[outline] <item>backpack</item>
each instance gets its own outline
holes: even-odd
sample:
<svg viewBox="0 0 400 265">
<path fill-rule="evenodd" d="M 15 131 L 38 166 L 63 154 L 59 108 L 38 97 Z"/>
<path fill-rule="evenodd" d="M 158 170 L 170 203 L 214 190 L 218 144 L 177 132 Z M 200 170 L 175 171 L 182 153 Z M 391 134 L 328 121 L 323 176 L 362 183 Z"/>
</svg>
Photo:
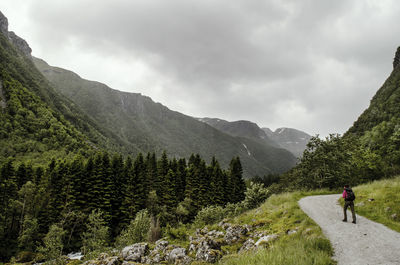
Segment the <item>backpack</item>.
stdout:
<svg viewBox="0 0 400 265">
<path fill-rule="evenodd" d="M 355 196 L 354 192 L 350 189 L 346 189 L 346 193 L 347 193 L 346 197 L 346 201 L 354 201 L 356 197 Z"/>
</svg>

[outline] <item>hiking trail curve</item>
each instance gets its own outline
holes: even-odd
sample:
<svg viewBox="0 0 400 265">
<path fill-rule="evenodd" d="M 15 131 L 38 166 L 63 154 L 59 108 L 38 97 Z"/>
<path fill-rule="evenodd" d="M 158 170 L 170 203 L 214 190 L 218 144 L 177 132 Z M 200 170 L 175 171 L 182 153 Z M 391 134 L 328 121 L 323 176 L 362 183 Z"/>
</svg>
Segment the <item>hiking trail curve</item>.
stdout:
<svg viewBox="0 0 400 265">
<path fill-rule="evenodd" d="M 341 194 L 331 195 L 309 196 L 299 200 L 299 204 L 302 210 L 320 226 L 323 232 L 331 242 L 335 253 L 333 258 L 338 261 L 338 265 L 400 265 L 400 233 L 394 231 L 381 224 L 369 220 L 361 216 L 357 215 L 357 224 L 352 224 L 351 212 L 348 208 L 348 222 L 342 222 L 343 216 L 343 208 L 339 205 L 338 200 L 341 196 Z"/>
</svg>

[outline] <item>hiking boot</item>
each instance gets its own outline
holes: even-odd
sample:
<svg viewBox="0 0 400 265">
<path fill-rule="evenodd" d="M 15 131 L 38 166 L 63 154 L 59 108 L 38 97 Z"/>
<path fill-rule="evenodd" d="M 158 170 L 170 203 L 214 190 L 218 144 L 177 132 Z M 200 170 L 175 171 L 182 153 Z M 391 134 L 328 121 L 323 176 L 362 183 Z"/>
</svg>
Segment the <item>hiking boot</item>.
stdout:
<svg viewBox="0 0 400 265">
<path fill-rule="evenodd" d="M 356 221 L 354 220 L 351 222 L 354 224 L 356 224 Z"/>
<path fill-rule="evenodd" d="M 344 219 L 341 221 L 346 222 L 347 222 L 347 219 Z"/>
</svg>

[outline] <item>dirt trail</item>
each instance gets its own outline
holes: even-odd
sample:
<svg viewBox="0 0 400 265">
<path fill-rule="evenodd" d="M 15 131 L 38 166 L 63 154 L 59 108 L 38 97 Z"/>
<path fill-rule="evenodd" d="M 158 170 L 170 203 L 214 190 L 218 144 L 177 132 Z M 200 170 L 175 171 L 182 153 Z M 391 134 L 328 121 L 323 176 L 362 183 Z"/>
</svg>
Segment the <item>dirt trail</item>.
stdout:
<svg viewBox="0 0 400 265">
<path fill-rule="evenodd" d="M 312 196 L 302 198 L 299 202 L 301 209 L 308 215 L 322 228 L 323 232 L 331 242 L 335 252 L 334 259 L 337 260 L 339 265 L 399 265 L 400 263 L 400 233 L 394 231 L 381 224 L 371 221 L 361 216 L 357 215 L 357 224 L 351 223 L 352 219 L 350 210 L 348 210 L 348 222 L 342 222 L 343 216 L 343 212 L 342 207 L 338 204 L 338 200 L 341 194 L 334 195 Z"/>
</svg>

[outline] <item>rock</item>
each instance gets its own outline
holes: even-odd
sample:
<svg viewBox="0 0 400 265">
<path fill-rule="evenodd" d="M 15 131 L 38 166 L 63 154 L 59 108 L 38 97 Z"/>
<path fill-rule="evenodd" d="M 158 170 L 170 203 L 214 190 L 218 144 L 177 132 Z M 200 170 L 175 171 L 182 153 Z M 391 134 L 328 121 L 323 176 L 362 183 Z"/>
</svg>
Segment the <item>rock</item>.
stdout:
<svg viewBox="0 0 400 265">
<path fill-rule="evenodd" d="M 392 219 L 397 220 L 398 216 L 396 213 L 394 214 L 392 214 L 391 217 Z"/>
<path fill-rule="evenodd" d="M 279 236 L 276 234 L 271 234 L 273 235 L 268 235 L 260 238 L 260 239 L 254 244 L 258 247 L 266 244 L 271 241 L 276 240 Z"/>
<path fill-rule="evenodd" d="M 286 234 L 287 233 L 289 235 L 297 233 L 298 229 L 296 228 L 297 229 L 289 230 L 291 229 L 287 230 Z"/>
<path fill-rule="evenodd" d="M 358 203 L 354 206 L 361 207 L 365 205 L 365 203 L 364 202 L 360 202 Z"/>
<path fill-rule="evenodd" d="M 191 258 L 186 255 L 186 250 L 185 248 L 177 247 L 179 248 L 175 248 L 169 253 L 168 258 L 168 262 L 176 264 L 188 264 L 191 262 Z"/>
<path fill-rule="evenodd" d="M 255 244 L 254 240 L 250 238 L 250 239 L 247 240 L 240 249 L 239 252 L 240 253 L 245 252 L 251 250 L 255 248 Z"/>
<path fill-rule="evenodd" d="M 241 238 L 241 237 L 246 235 L 249 231 L 248 227 L 244 226 L 236 225 L 237 226 L 232 226 L 227 229 L 224 238 L 227 244 L 231 244 L 235 242 Z"/>
<path fill-rule="evenodd" d="M 6 36 L 8 36 L 8 21 L 7 17 L 5 17 L 3 13 L 0 10 L 0 32 Z"/>
<path fill-rule="evenodd" d="M 8 37 L 10 41 L 14 46 L 16 48 L 24 55 L 29 58 L 31 58 L 31 54 L 32 50 L 28 44 L 25 40 L 18 36 L 13 32 L 12 31 L 8 33 Z"/>
<path fill-rule="evenodd" d="M 395 52 L 395 57 L 393 61 L 393 68 L 395 68 L 399 65 L 400 61 L 400 47 L 398 47 L 396 53 Z"/>
<path fill-rule="evenodd" d="M 169 242 L 165 240 L 161 239 L 157 241 L 156 241 L 155 245 L 156 243 L 156 245 L 154 249 L 156 251 L 162 251 L 168 246 Z"/>
<path fill-rule="evenodd" d="M 231 223 L 227 223 L 223 220 L 224 221 L 221 221 L 218 225 L 224 229 L 225 230 L 226 230 L 233 225 L 229 224 Z"/>
<path fill-rule="evenodd" d="M 128 246 L 123 249 L 121 254 L 122 254 L 123 259 L 129 261 L 133 261 L 140 262 L 144 256 L 146 256 L 149 250 L 149 248 L 147 243 L 137 243 L 130 246 Z"/>
<path fill-rule="evenodd" d="M 196 254 L 196 259 L 199 260 L 211 263 L 214 263 L 218 261 L 222 256 L 221 250 L 202 248 L 200 248 Z"/>
<path fill-rule="evenodd" d="M 107 265 L 120 265 L 122 264 L 122 260 L 118 257 L 114 256 L 115 257 L 111 257 L 107 259 L 106 259 L 104 264 Z"/>
<path fill-rule="evenodd" d="M 224 237 L 224 233 L 220 231 L 213 230 L 207 233 L 208 238 L 209 237 L 216 238 L 220 238 Z"/>
<path fill-rule="evenodd" d="M 368 201 L 370 202 L 376 200 L 373 198 L 369 198 Z"/>
<path fill-rule="evenodd" d="M 391 207 L 386 207 L 385 210 L 386 212 L 390 212 L 392 210 Z"/>
</svg>

